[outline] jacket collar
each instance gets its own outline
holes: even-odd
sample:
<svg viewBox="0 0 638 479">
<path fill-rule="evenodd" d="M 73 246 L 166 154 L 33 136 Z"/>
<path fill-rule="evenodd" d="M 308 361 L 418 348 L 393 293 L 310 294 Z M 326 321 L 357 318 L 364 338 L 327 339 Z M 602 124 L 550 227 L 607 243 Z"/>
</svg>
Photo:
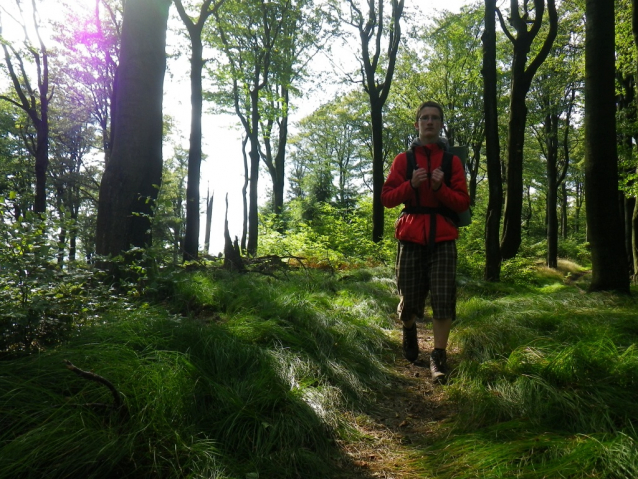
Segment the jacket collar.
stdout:
<svg viewBox="0 0 638 479">
<path fill-rule="evenodd" d="M 446 138 L 440 138 L 438 142 L 434 144 L 432 144 L 422 145 L 421 140 L 417 137 L 412 141 L 411 148 L 418 146 L 424 146 L 431 150 L 435 149 L 436 148 L 446 151 L 448 148 L 448 142 Z"/>
</svg>

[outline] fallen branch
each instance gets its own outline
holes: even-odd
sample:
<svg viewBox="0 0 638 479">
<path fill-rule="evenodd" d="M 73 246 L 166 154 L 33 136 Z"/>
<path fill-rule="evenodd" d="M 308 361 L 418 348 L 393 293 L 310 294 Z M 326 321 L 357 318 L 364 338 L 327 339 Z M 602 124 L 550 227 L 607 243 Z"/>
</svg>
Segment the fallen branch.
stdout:
<svg viewBox="0 0 638 479">
<path fill-rule="evenodd" d="M 83 406 L 97 408 L 110 408 L 117 411 L 121 411 L 125 412 L 126 408 L 122 400 L 119 392 L 112 383 L 105 378 L 92 372 L 82 370 L 78 368 L 69 361 L 70 360 L 63 360 L 67 368 L 79 376 L 87 380 L 97 382 L 107 387 L 111 391 L 113 398 L 113 404 L 111 405 L 99 403 L 87 403 Z"/>
<path fill-rule="evenodd" d="M 286 269 L 291 266 L 290 261 L 292 259 L 296 261 L 298 265 L 302 266 L 305 270 L 306 266 L 303 262 L 306 258 L 295 256 L 287 256 L 271 255 L 261 256 L 262 257 L 247 258 L 246 261 L 247 265 L 260 265 L 265 264 L 271 267 L 281 269 Z"/>
<path fill-rule="evenodd" d="M 280 271 L 286 275 L 286 271 L 290 269 L 291 265 L 290 259 L 293 259 L 306 270 L 306 265 L 302 262 L 305 258 L 293 256 L 266 255 L 261 257 L 247 258 L 245 261 L 246 267 L 246 271 L 250 272 L 254 272 L 270 276 L 275 277 L 274 273 Z"/>
</svg>

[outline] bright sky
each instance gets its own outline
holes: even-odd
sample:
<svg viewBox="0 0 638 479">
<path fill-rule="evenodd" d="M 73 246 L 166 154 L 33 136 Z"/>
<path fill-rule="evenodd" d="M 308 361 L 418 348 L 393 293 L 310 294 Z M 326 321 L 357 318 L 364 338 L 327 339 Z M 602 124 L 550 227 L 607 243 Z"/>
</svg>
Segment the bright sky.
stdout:
<svg viewBox="0 0 638 479">
<path fill-rule="evenodd" d="M 242 206 L 241 191 L 243 184 L 243 161 L 241 149 L 241 133 L 237 128 L 237 121 L 235 117 L 224 117 L 205 114 L 203 118 L 203 151 L 208 157 L 203 163 L 200 190 L 202 196 L 201 209 L 205 212 L 205 199 L 208 187 L 214 193 L 213 220 L 210 252 L 214 255 L 223 250 L 223 230 L 225 210 L 225 197 L 228 192 L 229 206 L 229 226 L 231 237 L 241 236 L 242 216 Z M 188 148 L 190 113 L 190 94 L 188 86 L 188 55 L 184 55 L 179 64 L 174 60 L 169 60 L 168 69 L 169 73 L 165 79 L 164 111 L 174 117 L 180 132 L 177 140 L 183 147 Z M 406 0 L 406 9 L 414 10 L 420 8 L 424 19 L 431 17 L 433 12 L 443 10 L 458 11 L 462 5 L 468 4 L 471 0 Z M 2 8 L 12 8 L 15 16 L 15 3 L 2 0 L 0 21 L 6 38 L 19 40 L 21 32 L 6 12 L 2 12 Z M 58 16 L 62 10 L 61 0 L 41 0 L 40 15 L 42 19 Z M 316 97 L 302 103 L 307 106 L 298 112 L 293 121 L 309 113 L 308 108 L 312 108 L 329 99 Z M 90 11 L 95 8 L 95 0 L 65 0 L 74 8 L 85 8 Z M 199 246 L 203 249 L 204 237 L 205 217 L 203 214 L 200 223 L 201 237 Z M 262 174 L 260 181 L 260 190 L 265 193 L 265 186 L 270 183 L 270 179 Z M 170 154 L 170 148 L 164 148 L 165 155 Z M 169 46 L 175 39 L 168 38 Z M 177 16 L 173 6 L 172 15 Z"/>
</svg>

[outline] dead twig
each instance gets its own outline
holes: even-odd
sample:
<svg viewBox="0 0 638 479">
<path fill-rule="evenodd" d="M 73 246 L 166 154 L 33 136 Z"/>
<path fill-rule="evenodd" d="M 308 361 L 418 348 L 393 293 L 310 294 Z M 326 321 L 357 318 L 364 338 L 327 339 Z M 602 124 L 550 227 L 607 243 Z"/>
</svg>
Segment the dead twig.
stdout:
<svg viewBox="0 0 638 479">
<path fill-rule="evenodd" d="M 123 402 L 120 393 L 110 381 L 103 377 L 92 372 L 79 369 L 68 360 L 64 359 L 63 361 L 67 368 L 79 376 L 87 380 L 99 383 L 105 386 L 110 390 L 113 397 L 113 403 L 112 405 L 100 403 L 88 403 L 82 405 L 84 406 L 94 408 L 108 408 L 125 413 L 127 408 Z"/>
<path fill-rule="evenodd" d="M 274 277 L 276 277 L 273 273 L 281 271 L 286 275 L 286 273 L 291 267 L 290 259 L 294 260 L 306 270 L 306 266 L 302 261 L 306 258 L 292 256 L 266 255 L 260 257 L 248 258 L 244 261 L 248 272 L 255 272 Z"/>
</svg>

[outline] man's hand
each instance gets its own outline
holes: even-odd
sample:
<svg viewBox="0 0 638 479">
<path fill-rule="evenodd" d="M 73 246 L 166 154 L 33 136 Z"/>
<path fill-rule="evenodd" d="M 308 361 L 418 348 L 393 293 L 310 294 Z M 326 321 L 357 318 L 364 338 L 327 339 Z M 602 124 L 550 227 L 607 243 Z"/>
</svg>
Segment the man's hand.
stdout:
<svg viewBox="0 0 638 479">
<path fill-rule="evenodd" d="M 413 188 L 418 189 L 420 185 L 424 182 L 428 180 L 428 175 L 425 169 L 420 168 L 413 171 L 413 176 L 411 180 L 411 184 Z M 444 173 L 439 167 L 432 172 L 431 179 L 431 187 L 435 192 L 439 189 L 444 179 Z"/>
<path fill-rule="evenodd" d="M 436 191 L 440 188 L 442 183 L 444 179 L 444 172 L 440 169 L 442 168 L 436 168 L 432 173 L 431 180 L 431 186 L 432 190 Z"/>
<path fill-rule="evenodd" d="M 427 170 L 422 168 L 417 168 L 419 169 L 414 170 L 413 175 L 411 181 L 411 186 L 416 189 L 418 189 L 421 184 L 425 181 L 427 181 L 428 177 Z"/>
</svg>

